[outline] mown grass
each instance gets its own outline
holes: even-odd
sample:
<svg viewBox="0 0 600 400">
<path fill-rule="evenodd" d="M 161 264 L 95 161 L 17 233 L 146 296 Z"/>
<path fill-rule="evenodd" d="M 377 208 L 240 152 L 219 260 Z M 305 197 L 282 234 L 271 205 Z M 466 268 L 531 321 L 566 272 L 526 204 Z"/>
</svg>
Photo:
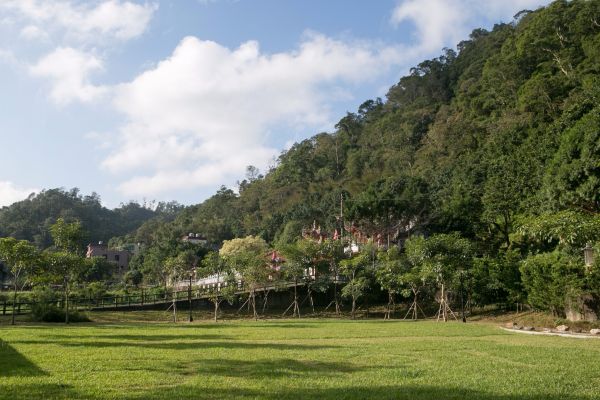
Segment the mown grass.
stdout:
<svg viewBox="0 0 600 400">
<path fill-rule="evenodd" d="M 494 400 L 519 399 L 598 399 L 600 383 L 600 340 L 529 336 L 504 332 L 494 325 L 457 323 L 312 320 L 229 321 L 217 323 L 97 323 L 72 325 L 31 325 L 0 328 L 0 399 L 277 399 L 471 399 Z"/>
</svg>

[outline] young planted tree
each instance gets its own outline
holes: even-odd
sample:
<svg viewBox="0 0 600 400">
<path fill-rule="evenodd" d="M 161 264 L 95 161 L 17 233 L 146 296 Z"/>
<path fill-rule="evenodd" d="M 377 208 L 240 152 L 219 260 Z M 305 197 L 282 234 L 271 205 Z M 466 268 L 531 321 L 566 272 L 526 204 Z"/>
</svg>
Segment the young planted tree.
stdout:
<svg viewBox="0 0 600 400">
<path fill-rule="evenodd" d="M 339 285 L 341 273 L 341 262 L 346 258 L 346 254 L 344 252 L 344 240 L 334 240 L 328 239 L 321 244 L 321 252 L 323 259 L 327 261 L 329 270 L 327 276 L 333 281 L 334 297 L 332 302 L 328 307 L 332 304 L 335 304 L 336 314 L 340 315 L 341 307 L 341 303 L 339 293 Z"/>
<path fill-rule="evenodd" d="M 252 309 L 254 318 L 258 320 L 258 315 L 256 309 L 256 290 L 265 286 L 268 281 L 272 271 L 269 266 L 266 256 L 268 249 L 267 243 L 261 238 L 252 236 L 224 241 L 219 253 L 226 261 L 235 272 L 241 275 L 243 286 L 249 293 L 247 301 Z"/>
<path fill-rule="evenodd" d="M 388 302 L 384 319 L 390 319 L 395 307 L 395 296 L 400 293 L 402 289 L 403 283 L 402 277 L 407 264 L 408 264 L 406 259 L 400 252 L 398 247 L 394 246 L 385 251 L 379 252 L 377 256 L 377 267 L 375 271 L 375 276 L 382 289 L 388 292 Z"/>
<path fill-rule="evenodd" d="M 173 322 L 177 322 L 177 312 L 176 305 L 177 297 L 176 284 L 187 276 L 190 280 L 191 283 L 191 275 L 197 263 L 197 257 L 193 251 L 184 251 L 173 257 L 170 257 L 165 260 L 164 269 L 173 287 L 172 298 Z M 188 290 L 189 312 L 189 322 L 192 322 L 191 284 Z"/>
<path fill-rule="evenodd" d="M 368 270 L 374 266 L 374 248 L 372 244 L 369 244 L 362 249 L 361 252 L 350 259 L 344 260 L 340 263 L 341 269 L 340 268 L 341 274 L 347 278 L 348 282 L 342 290 L 342 297 L 351 298 L 352 302 L 351 315 L 352 319 L 355 319 L 357 301 L 360 297 L 364 296 L 369 286 L 369 280 L 367 276 Z"/>
<path fill-rule="evenodd" d="M 199 272 L 201 277 L 214 277 L 216 282 L 215 286 L 208 288 L 207 292 L 208 298 L 214 305 L 214 322 L 218 322 L 218 315 L 221 303 L 225 301 L 232 303 L 235 297 L 237 289 L 237 281 L 235 272 L 227 262 L 220 256 L 218 252 L 211 252 L 205 256 L 202 262 L 202 267 Z"/>
<path fill-rule="evenodd" d="M 43 258 L 44 264 L 47 268 L 47 274 L 50 279 L 59 282 L 62 280 L 63 290 L 65 301 L 65 323 L 69 324 L 69 298 L 72 286 L 74 282 L 80 279 L 85 266 L 85 261 L 83 257 L 83 243 L 85 238 L 85 234 L 79 221 L 68 223 L 60 217 L 50 228 L 50 232 L 53 239 L 54 245 L 56 251 L 52 252 L 46 252 Z"/>
<path fill-rule="evenodd" d="M 426 239 L 422 237 L 412 237 L 406 244 L 406 252 L 411 263 L 418 267 L 422 278 L 436 282 L 440 291 L 440 305 L 436 319 L 442 319 L 446 322 L 449 314 L 456 318 L 448 303 L 448 289 L 452 289 L 452 284 L 455 284 L 463 272 L 470 269 L 472 262 L 473 251 L 471 243 L 457 234 L 436 234 Z"/>
<path fill-rule="evenodd" d="M 65 317 L 65 323 L 69 325 L 69 317 L 70 307 L 69 302 L 72 286 L 75 282 L 79 280 L 85 264 L 84 259 L 76 254 L 64 251 L 52 252 L 47 251 L 43 255 L 42 260 L 42 265 L 44 268 L 45 278 L 51 282 L 62 283 L 64 301 Z"/>
<path fill-rule="evenodd" d="M 298 286 L 308 280 L 310 271 L 314 271 L 316 265 L 318 254 L 318 242 L 303 239 L 291 244 L 282 245 L 280 250 L 286 260 L 282 267 L 282 271 L 283 279 L 293 283 L 293 290 L 294 296 L 292 304 L 285 311 L 282 315 L 285 315 L 289 309 L 293 307 L 293 316 L 300 318 L 300 303 L 298 297 Z"/>
<path fill-rule="evenodd" d="M 15 324 L 16 304 L 17 292 L 26 275 L 31 272 L 38 260 L 38 256 L 37 249 L 27 241 L 23 240 L 18 240 L 11 237 L 7 238 L 0 238 L 0 259 L 4 260 L 8 265 L 13 277 L 13 307 L 11 323 L 13 325 Z"/>
</svg>

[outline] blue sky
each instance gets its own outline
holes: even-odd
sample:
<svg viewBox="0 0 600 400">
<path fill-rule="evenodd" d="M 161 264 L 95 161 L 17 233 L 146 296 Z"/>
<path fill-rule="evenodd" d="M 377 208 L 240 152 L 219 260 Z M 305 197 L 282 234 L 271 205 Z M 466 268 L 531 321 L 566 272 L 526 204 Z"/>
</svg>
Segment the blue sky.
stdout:
<svg viewBox="0 0 600 400">
<path fill-rule="evenodd" d="M 185 204 L 198 203 L 212 194 L 222 184 L 235 188 L 235 181 L 243 179 L 245 166 L 251 164 L 265 172 L 281 151 L 298 141 L 322 131 L 330 131 L 337 120 L 369 98 L 384 97 L 387 89 L 419 61 L 439 55 L 443 47 L 453 47 L 476 27 L 490 28 L 495 22 L 510 22 L 516 12 L 548 4 L 547 0 L 211 0 L 87 0 L 0 0 L 0 207 L 15 202 L 42 188 L 78 187 L 85 193 L 98 192 L 108 208 L 130 200 L 177 200 Z"/>
</svg>

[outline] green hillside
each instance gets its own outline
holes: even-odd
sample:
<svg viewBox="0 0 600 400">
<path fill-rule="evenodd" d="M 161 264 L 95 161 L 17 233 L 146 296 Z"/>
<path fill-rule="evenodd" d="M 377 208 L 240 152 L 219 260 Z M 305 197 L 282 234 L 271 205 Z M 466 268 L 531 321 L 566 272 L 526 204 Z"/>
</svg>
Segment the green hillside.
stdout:
<svg viewBox="0 0 600 400">
<path fill-rule="evenodd" d="M 458 44 L 458 51 L 445 50 L 440 57 L 422 62 L 390 89 L 385 100 L 375 99 L 364 102 L 355 113 L 349 113 L 337 123 L 335 132 L 319 134 L 294 145 L 280 156 L 276 167 L 262 175 L 250 167 L 248 178 L 239 184 L 239 195 L 224 188 L 203 203 L 186 209 L 174 222 L 161 227 L 142 227 L 138 232 L 139 239 L 151 242 L 158 240 L 156 230 L 161 228 L 168 237 L 191 231 L 204 233 L 215 243 L 234 237 L 255 234 L 272 241 L 289 234 L 299 235 L 299 227 L 312 225 L 313 220 L 330 232 L 338 225 L 342 198 L 346 223 L 352 221 L 368 233 L 383 233 L 394 241 L 415 231 L 428 233 L 457 231 L 470 238 L 475 238 L 491 251 L 510 246 L 516 216 L 566 209 L 597 213 L 600 207 L 600 101 L 600 1 L 557 1 L 540 11 L 519 13 L 513 22 L 497 25 L 490 31 L 475 29 L 468 39 Z"/>
</svg>

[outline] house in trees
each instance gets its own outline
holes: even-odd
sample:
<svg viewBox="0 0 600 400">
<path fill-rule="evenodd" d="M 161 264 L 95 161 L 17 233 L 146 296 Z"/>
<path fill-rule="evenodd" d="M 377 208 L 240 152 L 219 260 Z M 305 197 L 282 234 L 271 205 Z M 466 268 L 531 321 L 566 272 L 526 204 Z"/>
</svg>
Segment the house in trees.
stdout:
<svg viewBox="0 0 600 400">
<path fill-rule="evenodd" d="M 86 258 L 98 257 L 102 257 L 111 263 L 115 264 L 115 274 L 121 276 L 128 270 L 128 266 L 130 258 L 130 253 L 125 250 L 111 249 L 101 241 L 96 244 L 89 244 L 87 248 Z"/>
<path fill-rule="evenodd" d="M 313 224 L 312 228 L 302 230 L 302 236 L 304 239 L 308 239 L 316 241 L 320 243 L 327 239 L 328 236 L 327 233 L 322 231 L 320 226 L 316 226 L 316 221 L 314 221 Z"/>
<path fill-rule="evenodd" d="M 206 246 L 208 243 L 208 239 L 202 235 L 198 233 L 190 233 L 184 236 L 180 239 L 184 242 L 190 243 L 192 244 Z"/>
</svg>

